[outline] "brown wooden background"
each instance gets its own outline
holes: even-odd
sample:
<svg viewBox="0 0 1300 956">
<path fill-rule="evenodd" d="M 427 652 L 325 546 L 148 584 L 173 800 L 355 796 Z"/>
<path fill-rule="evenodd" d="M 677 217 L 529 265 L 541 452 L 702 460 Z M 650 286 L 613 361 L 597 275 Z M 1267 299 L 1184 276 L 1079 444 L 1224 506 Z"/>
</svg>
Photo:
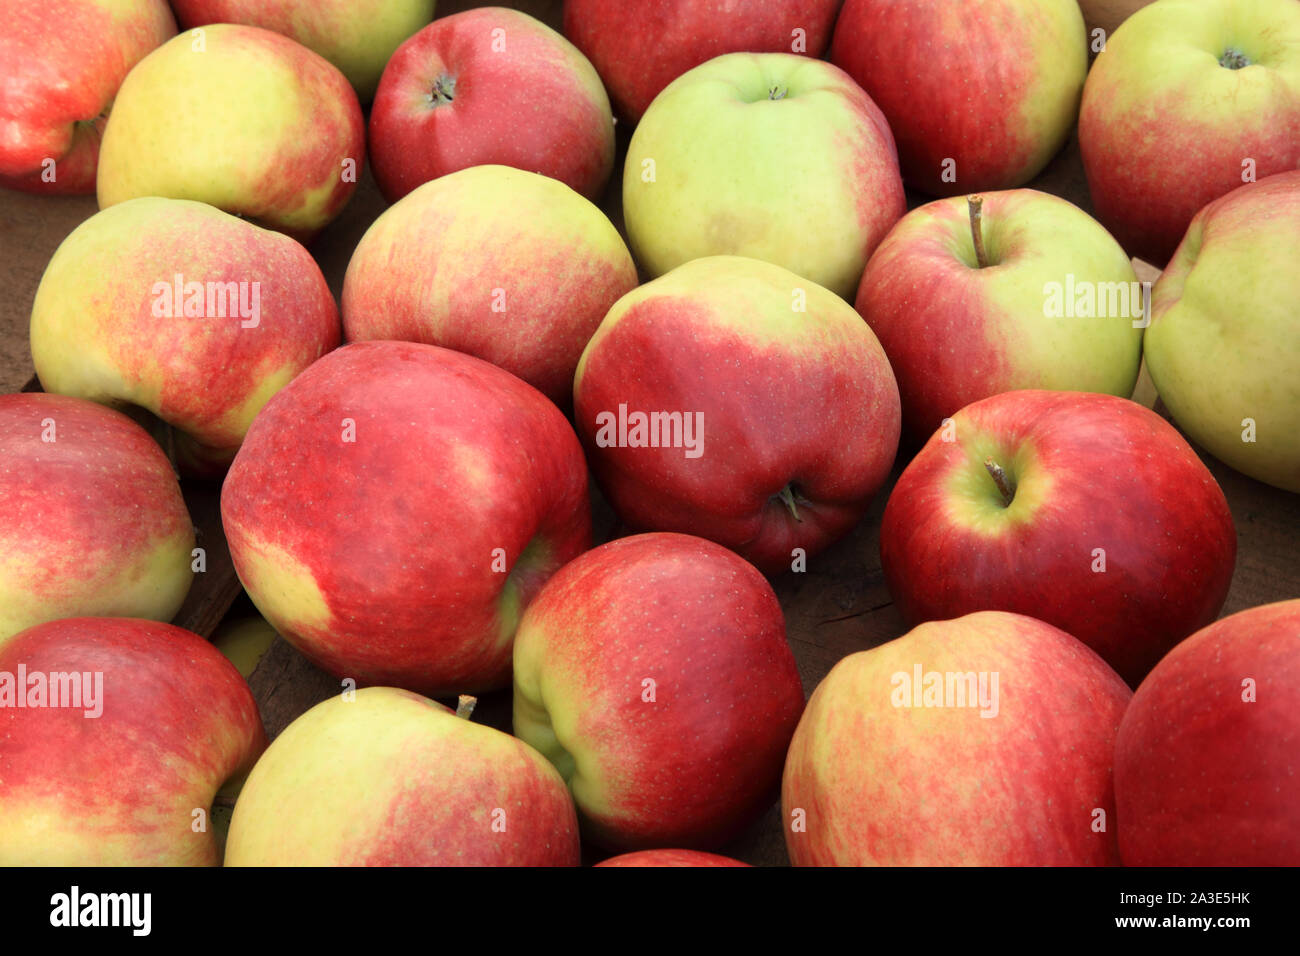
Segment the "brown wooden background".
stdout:
<svg viewBox="0 0 1300 956">
<path fill-rule="evenodd" d="M 879 520 L 889 488 L 884 489 L 857 531 L 811 562 L 807 574 L 789 574 L 774 583 L 787 617 L 788 632 L 808 694 L 839 658 L 898 637 L 905 631 L 883 582 L 878 555 Z M 30 387 L 33 374 L 27 336 L 31 305 L 46 263 L 66 234 L 96 211 L 94 197 L 47 198 L 0 190 L 0 391 L 11 392 Z M 1257 483 L 1207 458 L 1231 505 L 1239 536 L 1239 560 L 1224 615 L 1277 600 L 1300 597 L 1300 497 Z M 208 571 L 199 577 L 176 622 L 208 637 L 235 604 L 232 617 L 252 613 L 232 570 L 221 533 L 215 486 L 191 485 L 185 489 L 202 545 L 208 549 Z M 250 680 L 272 737 L 304 710 L 340 690 L 336 681 L 313 667 L 282 640 L 277 642 Z M 310 247 L 337 298 L 348 260 L 361 234 L 386 206 L 367 171 L 347 210 Z M 775 803 L 746 836 L 724 851 L 752 863 L 774 865 L 787 863 L 778 809 Z M 1092 212 L 1076 144 L 1072 142 L 1031 186 L 1061 196 Z M 509 731 L 509 691 L 484 696 L 474 719 Z M 501 4 L 524 10 L 560 29 L 561 0 L 518 0 Z M 619 170 L 628 132 L 621 130 L 619 163 L 602 205 L 621 229 Z M 438 15 L 490 4 L 441 0 Z M 597 527 L 611 533 L 616 525 L 603 503 L 597 502 Z M 1152 406 L 1156 398 L 1144 380 L 1134 398 Z M 1139 263 L 1141 278 L 1154 278 L 1154 271 Z"/>
</svg>

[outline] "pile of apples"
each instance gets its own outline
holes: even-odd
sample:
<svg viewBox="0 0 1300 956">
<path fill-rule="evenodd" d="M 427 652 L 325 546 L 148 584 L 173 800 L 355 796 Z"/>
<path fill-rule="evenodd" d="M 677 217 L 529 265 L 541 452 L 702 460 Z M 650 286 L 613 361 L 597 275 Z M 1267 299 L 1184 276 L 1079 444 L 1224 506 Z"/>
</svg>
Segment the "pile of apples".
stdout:
<svg viewBox="0 0 1300 956">
<path fill-rule="evenodd" d="M 1233 514 L 1190 441 L 1249 477 L 1300 494 L 1300 3 L 1295 0 L 1175 0 L 1085 7 L 1141 7 L 1114 30 L 1091 26 L 1075 0 L 821 0 L 736 4 L 691 0 L 568 0 L 561 34 L 523 12 L 488 6 L 433 18 L 434 0 L 65 0 L 0 5 L 0 184 L 37 193 L 96 193 L 100 210 L 66 237 L 47 267 L 31 312 L 31 352 L 44 393 L 0 395 L 0 864 L 565 865 L 619 853 L 603 865 L 742 865 L 717 855 L 778 799 L 794 864 L 1300 864 L 1300 596 L 1219 619 L 1237 560 Z M 221 519 L 240 581 L 270 626 L 341 685 L 269 743 L 244 674 L 206 639 L 169 624 L 203 564 L 177 478 L 221 482 Z M 840 660 L 807 700 L 771 578 L 800 572 L 861 522 L 898 467 L 879 531 L 883 575 L 910 633 Z M 356 245 L 337 301 L 307 246 L 347 205 L 368 162 L 388 206 Z M 1097 216 L 1026 187 L 1076 132 Z M 513 736 L 473 722 L 471 696 L 513 685 Z M 593 547 L 591 476 L 628 534 Z M 70 674 L 103 677 L 102 713 L 64 705 Z M 1174 424 L 1132 399 L 1143 361 Z M 1152 290 L 1139 283 L 1131 256 L 1164 268 Z M 622 154 L 621 204 L 600 202 Z M 160 423 L 153 435 L 120 409 L 144 409 Z"/>
</svg>

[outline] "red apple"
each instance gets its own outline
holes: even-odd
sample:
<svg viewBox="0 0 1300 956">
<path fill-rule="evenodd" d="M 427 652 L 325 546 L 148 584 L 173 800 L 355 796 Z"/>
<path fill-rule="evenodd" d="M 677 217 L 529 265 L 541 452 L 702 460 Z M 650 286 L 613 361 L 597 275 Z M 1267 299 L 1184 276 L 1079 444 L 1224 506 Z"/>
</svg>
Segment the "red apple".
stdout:
<svg viewBox="0 0 1300 956">
<path fill-rule="evenodd" d="M 508 685 L 512 643 L 520 613 L 551 574 L 589 546 L 590 520 L 585 464 L 577 438 L 561 412 L 533 388 L 486 362 L 439 347 L 400 342 L 369 342 L 345 346 L 313 364 L 270 401 L 254 421 L 222 487 L 222 517 L 236 571 L 256 606 L 277 631 L 320 667 L 361 683 L 396 685 L 438 696 Z"/>
<path fill-rule="evenodd" d="M 1074 127 L 1087 68 L 1087 42 L 1084 20 L 1076 0 L 847 0 L 836 24 L 830 59 L 853 76 L 883 111 L 896 138 L 903 178 L 909 185 L 936 197 L 1022 186 L 1037 175 L 1061 148 Z"/>
<path fill-rule="evenodd" d="M 211 819 L 212 803 L 222 782 L 246 773 L 267 744 L 254 698 L 236 668 L 203 638 L 171 625 L 137 619 L 70 618 L 28 628 L 0 648 L 0 865 L 109 866 L 215 865 L 221 853 Z"/>
<path fill-rule="evenodd" d="M 785 0 L 779 3 L 738 3 L 713 0 L 566 0 L 564 7 L 564 33 L 589 57 L 606 85 L 620 115 L 636 122 L 657 94 L 676 77 L 714 57 L 731 52 L 786 52 L 821 57 L 827 46 L 840 0 Z"/>
<path fill-rule="evenodd" d="M 448 347 L 483 358 L 522 378 L 562 407 L 571 406 L 574 372 L 583 349 L 610 307 L 637 284 L 636 267 L 619 233 L 599 209 L 565 185 L 547 177 L 502 166 L 480 166 L 455 172 L 420 187 L 379 216 L 357 245 L 345 276 L 342 299 L 345 332 L 349 340 L 398 339 Z"/>
<path fill-rule="evenodd" d="M 1216 617 L 1226 598 L 1235 563 L 1236 535 L 1227 503 L 1212 475 L 1177 431 L 1151 410 L 1128 400 L 1099 394 L 1029 390 L 1004 393 L 965 407 L 937 432 L 900 476 L 884 512 L 880 534 L 882 567 L 897 608 L 908 623 L 952 618 L 983 609 L 1029 613 L 1064 630 L 1091 646 L 1134 687 L 1169 648 Z"/>
<path fill-rule="evenodd" d="M 1110 37 L 1087 77 L 1079 120 L 1079 144 L 1096 214 L 1129 253 L 1161 266 L 1167 263 L 1199 209 L 1243 184 L 1300 167 L 1300 4 L 1292 0 L 1161 0 L 1134 12 Z"/>
<path fill-rule="evenodd" d="M 145 197 L 112 206 L 87 219 L 62 242 L 45 271 L 32 309 L 31 342 L 34 363 L 44 389 L 115 405 L 139 405 L 175 428 L 178 463 L 188 474 L 218 478 L 229 465 L 252 419 L 273 393 L 340 341 L 339 315 L 329 288 L 313 257 L 293 239 L 198 202 Z"/>
<path fill-rule="evenodd" d="M 383 71 L 371 113 L 369 135 L 373 173 L 383 194 L 392 203 L 428 180 L 471 166 L 495 164 L 511 166 L 555 178 L 591 199 L 599 198 L 611 173 L 614 157 L 613 121 L 608 98 L 595 69 L 567 39 L 527 14 L 499 7 L 486 7 L 438 19 L 401 44 Z"/>
<path fill-rule="evenodd" d="M 109 109 L 125 76 L 140 59 L 176 33 L 176 24 L 164 0 L 44 0 L 40 3 L 14 2 L 0 3 L 0 185 L 32 192 L 66 194 L 94 193 L 100 139 Z"/>
<path fill-rule="evenodd" d="M 747 867 L 750 865 L 728 857 L 698 851 L 669 849 L 658 849 L 633 852 L 612 857 L 594 865 L 598 867 Z"/>
<path fill-rule="evenodd" d="M 690 532 L 726 545 L 773 575 L 830 544 L 857 524 L 888 475 L 897 449 L 900 415 L 897 387 L 883 349 L 861 317 L 837 295 L 775 265 L 737 257 L 711 257 L 692 261 L 624 296 L 610 311 L 584 352 L 575 379 L 575 420 L 600 486 L 622 519 L 637 529 Z"/>
<path fill-rule="evenodd" d="M 0 647 L 18 631 L 58 618 L 88 615 L 121 616 L 169 620 L 179 609 L 192 583 L 194 530 L 174 472 L 162 450 L 144 429 L 120 413 L 81 399 L 38 393 L 0 396 L 0 560 Z"/>
<path fill-rule="evenodd" d="M 338 695 L 315 706 L 292 722 L 256 763 L 236 802 L 225 857 L 226 866 L 577 866 L 580 860 L 578 826 L 573 803 L 557 770 L 529 745 L 495 729 L 472 723 L 463 709 L 454 712 L 434 701 L 400 689 L 379 687 L 356 690 L 354 699 Z"/>
<path fill-rule="evenodd" d="M 842 659 L 815 690 L 793 738 L 783 775 L 782 804 L 787 849 L 794 865 L 985 866 L 1113 865 L 1117 863 L 1115 800 L 1111 769 L 1116 731 L 1131 695 L 1121 679 L 1093 653 L 1068 634 L 1033 618 L 1000 612 L 983 612 L 919 626 L 904 637 Z"/>
<path fill-rule="evenodd" d="M 1115 783 L 1121 856 L 1129 866 L 1300 866 L 1300 783 L 1295 760 L 1300 748 L 1300 600 L 1289 600 L 1241 611 L 1204 628 L 1175 647 L 1141 683 L 1120 725 L 1116 748 Z"/>
<path fill-rule="evenodd" d="M 1142 355 L 1145 295 L 1127 254 L 1095 220 L 1067 201 L 1035 190 L 1022 189 L 935 201 L 915 209 L 898 222 L 868 261 L 855 305 L 880 340 L 898 380 L 906 432 L 920 443 L 950 415 L 971 402 L 1008 390 L 1033 388 L 1103 392 L 1130 398 L 1138 379 Z"/>
<path fill-rule="evenodd" d="M 578 558 L 553 576 L 524 615 L 515 645 L 514 733 L 549 757 L 569 783 L 587 836 L 611 850 L 670 848 L 712 850 L 734 837 L 770 804 L 788 744 L 804 702 L 801 684 L 776 596 L 760 572 L 734 554 L 699 537 L 650 533 L 612 541 Z"/>
</svg>

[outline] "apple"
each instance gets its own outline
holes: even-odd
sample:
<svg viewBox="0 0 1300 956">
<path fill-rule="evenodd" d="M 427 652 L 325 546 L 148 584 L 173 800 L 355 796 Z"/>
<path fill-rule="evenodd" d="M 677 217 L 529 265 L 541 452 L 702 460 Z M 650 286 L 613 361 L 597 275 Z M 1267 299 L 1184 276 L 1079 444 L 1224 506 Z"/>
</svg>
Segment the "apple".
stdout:
<svg viewBox="0 0 1300 956">
<path fill-rule="evenodd" d="M 1004 391 L 1032 388 L 1102 392 L 1127 398 L 1133 394 L 1141 366 L 1144 291 L 1125 252 L 1097 222 L 1066 200 L 1032 190 L 1024 189 L 936 201 L 911 211 L 894 227 L 867 263 L 855 305 L 879 338 L 898 380 L 906 432 L 922 441 L 949 416 L 969 403 Z"/>
<path fill-rule="evenodd" d="M 1116 731 L 1132 693 L 1095 653 L 1065 632 L 1028 616 L 990 611 L 920 625 L 901 638 L 842 658 L 814 691 L 791 743 L 782 782 L 782 807 L 787 851 L 795 866 L 1096 866 L 1117 864 L 1115 795 L 1110 774 Z"/>
<path fill-rule="evenodd" d="M 1029 614 L 1063 629 L 1091 647 L 1133 687 L 1174 644 L 1214 619 L 1224 604 L 1235 564 L 1236 534 L 1227 503 L 1212 475 L 1177 431 L 1151 410 L 1128 400 L 1099 394 L 1027 390 L 1004 393 L 966 406 L 932 437 L 902 473 L 885 508 L 880 531 L 880 557 L 889 592 L 907 624 L 952 618 L 985 609 Z"/>
<path fill-rule="evenodd" d="M 826 547 L 853 528 L 891 472 L 901 427 L 898 390 L 884 351 L 862 318 L 838 296 L 778 266 L 752 259 L 721 256 L 694 260 L 624 296 L 613 306 L 584 351 L 574 380 L 575 422 L 599 484 L 619 516 L 633 529 L 690 532 L 724 544 L 772 575 Z"/>
<path fill-rule="evenodd" d="M 339 69 L 353 86 L 362 102 L 368 102 L 373 96 L 385 65 L 399 44 L 430 22 L 436 9 L 434 0 L 256 0 L 171 0 L 177 16 L 184 29 L 219 23 L 236 23 L 266 28 L 287 36 L 319 54 Z"/>
<path fill-rule="evenodd" d="M 640 119 L 656 95 L 676 77 L 718 55 L 735 52 L 791 52 L 821 58 L 829 42 L 840 0 L 792 0 L 766 4 L 720 3 L 715 0 L 623 0 L 617 4 L 603 0 L 565 0 L 563 12 L 565 33 L 590 60 L 602 77 L 620 114 L 634 122 Z"/>
<path fill-rule="evenodd" d="M 595 69 L 579 51 L 561 35 L 529 15 L 500 7 L 485 7 L 438 19 L 401 44 L 385 68 L 371 112 L 369 131 L 372 167 L 380 189 L 391 203 L 425 182 L 471 166 L 499 164 L 548 175 L 593 200 L 601 196 L 615 161 L 613 120 L 608 98 Z"/>
<path fill-rule="evenodd" d="M 201 637 L 178 627 L 141 619 L 78 617 L 50 622 L 25 630 L 0 647 L 0 815 L 0 866 L 147 866 L 214 865 L 220 862 L 219 842 L 209 816 L 219 785 L 248 771 L 267 743 L 253 697 L 238 671 Z"/>
<path fill-rule="evenodd" d="M 624 218 L 632 250 L 638 262 L 653 278 L 693 259 L 715 255 L 739 255 L 773 262 L 850 299 L 870 254 L 906 209 L 893 138 L 881 111 L 847 74 L 833 65 L 794 54 L 738 53 L 719 56 L 677 78 L 657 96 L 631 136 L 623 180 Z"/>
<path fill-rule="evenodd" d="M 237 669 L 246 680 L 250 678 L 279 635 L 272 626 L 259 616 L 225 620 L 211 638 L 212 643 Z"/>
<path fill-rule="evenodd" d="M 534 389 L 493 365 L 457 352 L 421 344 L 388 341 L 351 344 L 321 358 L 274 397 L 256 418 L 224 482 L 220 507 L 236 572 L 259 611 L 280 634 L 321 668 L 359 683 L 400 685 L 435 697 L 509 685 L 512 639 L 521 613 L 550 574 L 589 547 L 590 519 L 586 467 L 578 440 L 561 412 Z"/>
<path fill-rule="evenodd" d="M 1214 456 L 1251 477 L 1292 492 L 1300 492 L 1300 329 L 1295 319 L 1300 292 L 1300 171 L 1292 171 L 1242 186 L 1201 210 L 1153 290 L 1151 323 L 1145 338 L 1146 361 L 1153 383 L 1179 426 Z"/>
<path fill-rule="evenodd" d="M 195 29 L 166 43 L 140 61 L 121 85 L 101 146 L 97 186 L 100 209 L 145 195 L 200 201 L 307 241 L 334 218 L 352 195 L 364 161 L 364 125 L 359 103 L 345 77 L 324 58 L 282 35 L 256 27 L 222 24 Z"/>
<path fill-rule="evenodd" d="M 94 193 L 99 144 L 107 112 L 125 76 L 140 59 L 176 33 L 176 24 L 165 0 L 45 0 L 41 3 L 7 2 L 0 5 L 0 186 L 32 192 L 59 194 Z"/>
<path fill-rule="evenodd" d="M 786 749 L 803 705 L 803 692 L 780 606 L 770 585 L 752 565 L 714 543 L 683 534 L 646 534 L 611 541 L 579 557 L 553 576 L 523 615 L 514 650 L 514 734 L 554 762 L 571 789 L 586 836 L 603 847 L 616 851 L 657 848 L 714 850 L 738 834 L 771 804 Z"/>
<path fill-rule="evenodd" d="M 1075 124 L 1087 69 L 1088 47 L 1084 20 L 1076 0 L 846 0 L 835 29 L 830 58 L 856 80 L 884 112 L 896 139 L 903 177 L 907 184 L 934 197 L 1022 186 L 1035 177 L 1064 145 Z"/>
<path fill-rule="evenodd" d="M 1300 167 L 1300 5 L 1293 0 L 1160 0 L 1134 13 L 1117 29 L 1095 61 L 1085 86 L 1079 122 L 1079 141 L 1095 213 L 1130 253 L 1160 266 L 1166 264 L 1198 209 L 1246 182 Z"/>
<path fill-rule="evenodd" d="M 598 867 L 747 867 L 750 865 L 728 857 L 698 851 L 669 849 L 659 849 L 633 852 L 611 857 L 594 865 Z"/>
<path fill-rule="evenodd" d="M 354 252 L 344 280 L 342 306 L 345 334 L 349 340 L 398 339 L 442 346 L 475 355 L 522 378 L 564 408 L 571 404 L 574 372 L 582 350 L 610 307 L 637 284 L 636 267 L 619 233 L 599 209 L 565 185 L 547 177 L 502 166 L 481 166 L 455 172 L 423 185 L 385 211 L 369 228 Z"/>
<path fill-rule="evenodd" d="M 1173 649 L 1141 683 L 1119 727 L 1115 760 L 1115 788 L 1119 819 L 1119 847 L 1126 866 L 1300 866 L 1300 783 L 1294 770 L 1300 744 L 1300 599 L 1258 606 L 1232 615 L 1199 631 Z"/>
<path fill-rule="evenodd" d="M 5 516 L 0 525 L 0 648 L 15 634 L 39 623 L 70 616 L 119 616 L 169 620 L 179 610 L 191 586 L 194 530 L 172 466 L 149 434 L 125 415 L 81 399 L 35 393 L 0 395 L 0 497 Z"/>
<path fill-rule="evenodd" d="M 275 392 L 340 341 L 339 315 L 326 281 L 309 253 L 292 239 L 198 202 L 146 196 L 111 206 L 82 223 L 60 245 L 44 273 L 34 301 L 31 322 L 31 356 L 44 389 L 119 406 L 134 405 L 147 409 L 175 429 L 177 461 L 187 474 L 211 477 L 224 473 L 256 413 Z"/>
<path fill-rule="evenodd" d="M 311 708 L 282 732 L 252 769 L 236 804 L 225 855 L 226 866 L 577 866 L 581 856 L 573 802 L 556 770 L 529 745 L 499 731 L 471 722 L 464 710 L 454 712 L 434 701 L 398 688 L 373 687 L 334 697 Z"/>
</svg>

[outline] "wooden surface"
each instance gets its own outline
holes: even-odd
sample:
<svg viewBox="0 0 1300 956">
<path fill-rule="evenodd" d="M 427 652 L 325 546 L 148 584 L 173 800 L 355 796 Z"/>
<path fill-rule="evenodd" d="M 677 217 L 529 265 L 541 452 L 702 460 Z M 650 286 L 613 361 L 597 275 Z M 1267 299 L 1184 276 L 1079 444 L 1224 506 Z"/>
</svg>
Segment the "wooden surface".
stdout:
<svg viewBox="0 0 1300 956">
<path fill-rule="evenodd" d="M 883 582 L 878 553 L 879 520 L 889 491 L 886 487 L 854 533 L 811 562 L 806 574 L 789 574 L 773 583 L 786 613 L 789 638 L 808 694 L 839 658 L 898 637 L 905 631 Z M 33 197 L 0 190 L 0 375 L 0 389 L 14 392 L 31 382 L 32 370 L 27 343 L 27 325 L 32 301 L 45 264 L 62 238 L 96 209 L 93 197 L 65 199 Z M 1300 595 L 1300 498 L 1262 485 L 1207 458 L 1231 505 L 1239 536 L 1239 560 L 1224 614 Z M 309 707 L 340 690 L 338 682 L 309 664 L 284 641 L 278 641 L 249 680 L 271 737 Z M 208 549 L 208 572 L 200 577 L 177 622 L 207 636 L 240 593 L 220 533 L 216 486 L 186 486 L 186 495 L 199 531 L 199 543 Z M 385 206 L 367 170 L 356 195 L 342 215 L 311 247 L 337 298 L 348 259 L 360 236 Z M 755 864 L 786 863 L 778 807 L 774 804 L 747 835 L 724 851 Z M 1032 186 L 1064 197 L 1091 212 L 1077 147 L 1072 142 Z M 502 691 L 482 697 L 473 719 L 509 731 L 510 692 Z M 559 2 L 510 3 L 559 25 Z M 594 505 L 601 539 L 618 533 L 616 521 L 599 499 Z M 602 205 L 620 227 L 618 171 Z M 440 14 L 483 4 L 439 3 Z M 1153 405 L 1149 383 L 1139 387 L 1138 399 Z M 241 597 L 234 614 L 250 614 L 251 605 Z M 620 150 L 626 146 L 627 130 L 620 130 Z"/>
</svg>

